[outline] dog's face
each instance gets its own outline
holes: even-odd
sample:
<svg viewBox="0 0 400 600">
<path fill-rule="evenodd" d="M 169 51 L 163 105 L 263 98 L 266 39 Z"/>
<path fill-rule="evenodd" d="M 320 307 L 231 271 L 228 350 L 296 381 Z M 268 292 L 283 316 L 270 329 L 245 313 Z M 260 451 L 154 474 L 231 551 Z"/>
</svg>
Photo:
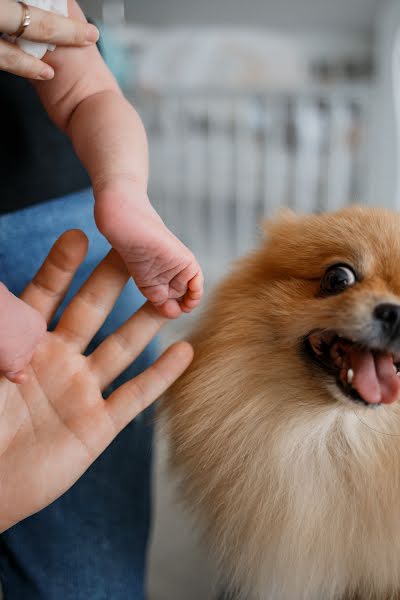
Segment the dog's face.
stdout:
<svg viewBox="0 0 400 600">
<path fill-rule="evenodd" d="M 203 520 L 221 568 L 241 589 L 254 591 L 254 597 L 327 599 L 348 598 L 389 598 L 400 586 L 400 533 L 398 499 L 400 495 L 400 448 L 399 444 L 400 380 L 396 372 L 400 363 L 400 215 L 383 210 L 352 207 L 335 214 L 299 217 L 289 213 L 266 225 L 266 241 L 260 249 L 241 261 L 220 286 L 192 338 L 195 354 L 192 365 L 172 387 L 165 404 L 171 447 L 171 463 L 181 479 L 184 494 Z M 373 412 L 369 407 L 387 405 Z"/>
<path fill-rule="evenodd" d="M 390 404 L 400 397 L 400 379 L 396 373 L 400 368 L 400 216 L 385 211 L 352 207 L 338 213 L 318 216 L 302 217 L 287 214 L 280 220 L 267 226 L 268 239 L 265 248 L 254 257 L 252 266 L 266 304 L 258 303 L 258 309 L 263 313 L 272 331 L 278 352 L 285 353 L 285 349 L 296 347 L 299 359 L 310 372 L 310 376 L 336 398 L 361 402 L 368 405 Z"/>
</svg>

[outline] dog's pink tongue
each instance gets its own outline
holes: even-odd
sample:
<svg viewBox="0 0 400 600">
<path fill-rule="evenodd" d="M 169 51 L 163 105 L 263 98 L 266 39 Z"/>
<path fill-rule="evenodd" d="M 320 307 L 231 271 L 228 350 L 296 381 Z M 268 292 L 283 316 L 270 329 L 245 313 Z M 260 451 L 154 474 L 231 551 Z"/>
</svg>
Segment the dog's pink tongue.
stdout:
<svg viewBox="0 0 400 600">
<path fill-rule="evenodd" d="M 352 348 L 350 351 L 350 357 L 351 367 L 354 373 L 352 384 L 366 403 L 373 404 L 381 403 L 388 404 L 395 402 L 400 397 L 400 379 L 397 375 L 393 367 L 393 360 L 391 354 L 382 352 L 374 353 L 369 351 Z"/>
</svg>

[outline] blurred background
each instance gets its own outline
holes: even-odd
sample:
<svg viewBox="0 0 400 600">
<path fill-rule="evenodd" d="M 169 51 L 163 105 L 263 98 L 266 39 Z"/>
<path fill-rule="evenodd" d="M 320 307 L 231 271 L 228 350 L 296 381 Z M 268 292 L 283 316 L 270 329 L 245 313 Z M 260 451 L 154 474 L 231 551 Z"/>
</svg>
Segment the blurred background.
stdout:
<svg viewBox="0 0 400 600">
<path fill-rule="evenodd" d="M 300 212 L 335 210 L 353 201 L 400 209 L 398 138 L 400 134 L 400 2 L 394 0 L 193 0 L 81 0 L 85 13 L 101 26 L 105 57 L 145 124 L 150 143 L 150 198 L 168 225 L 194 251 L 204 268 L 208 289 L 224 274 L 230 261 L 256 244 L 262 218 L 274 214 L 279 206 L 288 206 Z M 210 600 L 215 597 L 213 567 L 194 535 L 189 519 L 175 499 L 174 488 L 165 471 L 165 443 L 160 434 L 155 472 L 155 520 L 148 586 L 150 600 Z M 164 333 L 163 344 L 184 334 L 190 322 L 184 319 Z"/>
</svg>

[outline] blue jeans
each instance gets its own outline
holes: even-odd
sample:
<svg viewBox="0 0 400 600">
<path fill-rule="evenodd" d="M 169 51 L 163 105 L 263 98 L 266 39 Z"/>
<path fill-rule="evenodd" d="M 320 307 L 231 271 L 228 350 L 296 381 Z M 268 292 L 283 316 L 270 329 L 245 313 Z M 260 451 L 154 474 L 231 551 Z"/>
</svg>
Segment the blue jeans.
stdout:
<svg viewBox="0 0 400 600">
<path fill-rule="evenodd" d="M 48 507 L 11 528 L 0 536 L 0 575 L 6 600 L 143 600 L 145 564 L 150 518 L 150 483 L 152 428 L 151 410 L 129 425 L 69 491 Z M 105 239 L 97 232 L 93 217 L 93 200 L 90 192 L 86 191 L 0 217 L 0 279 L 16 294 L 20 293 L 44 259 L 56 238 L 67 229 L 80 228 L 86 233 L 90 242 L 88 257 L 78 272 L 66 301 L 75 293 L 109 248 Z M 143 302 L 143 298 L 130 281 L 108 319 L 94 341 L 95 345 L 128 318 Z M 150 345 L 135 362 L 114 384 L 119 385 L 148 366 L 155 358 L 155 345 Z"/>
</svg>

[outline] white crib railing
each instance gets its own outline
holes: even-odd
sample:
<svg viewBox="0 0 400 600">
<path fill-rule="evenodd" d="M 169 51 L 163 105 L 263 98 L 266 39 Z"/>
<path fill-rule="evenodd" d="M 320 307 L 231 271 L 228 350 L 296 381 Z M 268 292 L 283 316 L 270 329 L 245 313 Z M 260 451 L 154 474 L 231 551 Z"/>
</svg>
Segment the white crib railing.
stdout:
<svg viewBox="0 0 400 600">
<path fill-rule="evenodd" d="M 226 263 L 236 256 L 242 254 L 254 244 L 260 221 L 281 206 L 288 206 L 300 212 L 333 210 L 352 202 L 362 202 L 365 196 L 367 131 L 370 93 L 368 86 L 326 87 L 286 93 L 259 91 L 234 92 L 225 90 L 169 91 L 157 95 L 137 91 L 132 98 L 144 121 L 149 135 L 151 164 L 150 195 L 165 221 L 193 250 L 202 262 L 209 279 L 219 277 Z"/>
</svg>

